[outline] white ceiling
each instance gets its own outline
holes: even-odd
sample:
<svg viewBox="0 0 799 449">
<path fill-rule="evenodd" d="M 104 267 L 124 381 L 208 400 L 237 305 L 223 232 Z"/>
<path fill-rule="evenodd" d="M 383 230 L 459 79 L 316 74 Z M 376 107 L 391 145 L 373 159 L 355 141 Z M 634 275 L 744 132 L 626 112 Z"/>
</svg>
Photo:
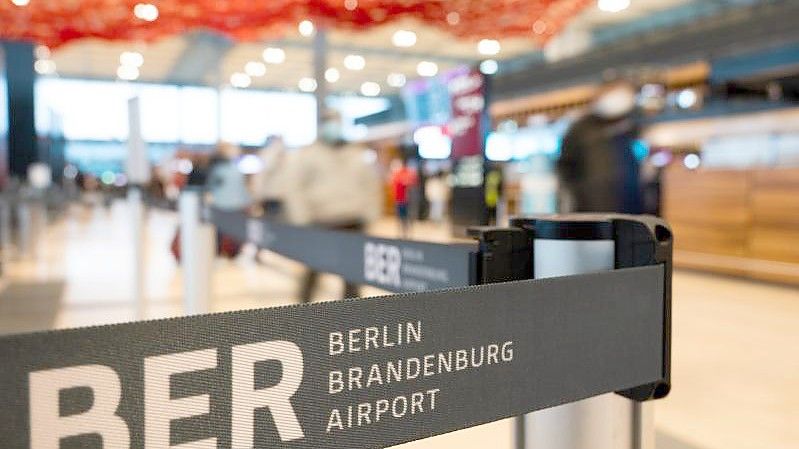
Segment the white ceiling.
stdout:
<svg viewBox="0 0 799 449">
<path fill-rule="evenodd" d="M 364 81 L 379 82 L 384 92 L 392 90 L 386 85 L 386 76 L 391 72 L 403 73 L 410 79 L 416 77 L 416 65 L 423 60 L 435 61 L 442 70 L 466 62 L 476 62 L 483 58 L 477 51 L 476 41 L 460 41 L 441 31 L 414 21 L 405 21 L 391 24 L 365 32 L 332 31 L 328 33 L 329 51 L 328 65 L 340 69 L 341 80 L 330 86 L 332 90 L 357 92 Z M 153 43 L 114 43 L 96 40 L 85 40 L 67 45 L 52 54 L 59 75 L 68 77 L 115 79 L 120 56 L 123 51 L 136 50 L 144 55 L 140 81 L 166 82 L 192 40 L 186 36 L 176 36 Z M 251 87 L 294 90 L 300 78 L 313 76 L 312 54 L 312 38 L 301 36 L 297 31 L 278 42 L 238 43 L 222 56 L 218 73 L 198 74 L 198 81 L 210 85 L 228 81 L 233 73 L 242 71 L 248 61 L 261 61 L 262 50 L 268 46 L 279 46 L 285 49 L 287 57 L 282 65 L 268 65 L 266 76 L 253 78 Z M 552 44 L 568 49 L 579 47 L 580 36 L 593 29 L 639 18 L 693 0 L 633 0 L 629 9 L 618 13 L 601 12 L 595 7 L 589 8 L 572 22 L 565 33 Z M 506 59 L 540 50 L 533 39 L 501 40 L 502 50 L 496 59 Z M 391 42 L 392 33 L 401 28 L 416 31 L 418 38 L 416 45 L 409 48 L 395 48 Z M 360 54 L 366 58 L 366 68 L 361 71 L 349 71 L 343 67 L 343 58 L 350 53 Z"/>
</svg>

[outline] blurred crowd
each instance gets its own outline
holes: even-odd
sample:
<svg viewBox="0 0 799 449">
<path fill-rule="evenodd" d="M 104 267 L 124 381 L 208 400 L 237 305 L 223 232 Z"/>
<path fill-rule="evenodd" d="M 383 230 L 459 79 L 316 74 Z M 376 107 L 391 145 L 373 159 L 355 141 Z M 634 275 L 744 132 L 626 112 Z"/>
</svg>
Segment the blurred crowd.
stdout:
<svg viewBox="0 0 799 449">
<path fill-rule="evenodd" d="M 413 221 L 421 218 L 444 224 L 449 218 L 456 176 L 446 162 L 437 164 L 421 160 L 415 148 L 395 150 L 387 159 L 365 144 L 346 140 L 341 116 L 334 111 L 326 111 L 321 121 L 316 142 L 304 148 L 288 148 L 280 135 L 270 136 L 259 149 L 244 149 L 232 143 L 220 142 L 213 151 L 177 151 L 153 168 L 147 188 L 149 201 L 173 206 L 183 188 L 201 189 L 207 202 L 215 208 L 262 216 L 296 225 L 306 225 L 361 233 L 383 215 L 395 214 L 399 236 L 409 238 Z M 555 212 L 615 212 L 630 213 L 657 212 L 659 201 L 657 190 L 646 189 L 650 181 L 658 175 L 635 154 L 634 148 L 639 132 L 639 119 L 636 109 L 636 89 L 624 80 L 614 80 L 602 86 L 590 108 L 570 126 L 563 139 L 558 157 L 553 166 Z M 500 216 L 509 196 L 505 177 L 507 165 L 486 163 L 482 179 L 483 202 L 486 224 L 502 223 Z M 69 166 L 71 183 L 88 198 L 108 197 L 94 194 L 116 188 L 118 194 L 124 194 L 125 182 L 106 182 Z M 302 281 L 301 298 L 311 298 L 319 274 L 310 270 Z M 357 286 L 345 285 L 345 296 L 357 296 Z M 48 175 L 34 171 L 30 177 L 33 183 Z M 123 180 L 120 173 L 114 181 Z"/>
</svg>

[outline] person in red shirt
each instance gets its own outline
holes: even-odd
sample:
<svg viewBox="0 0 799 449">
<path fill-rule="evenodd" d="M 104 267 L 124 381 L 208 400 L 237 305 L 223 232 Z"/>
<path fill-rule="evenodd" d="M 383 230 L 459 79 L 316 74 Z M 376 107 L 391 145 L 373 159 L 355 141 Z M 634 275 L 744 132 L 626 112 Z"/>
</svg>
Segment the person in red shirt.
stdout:
<svg viewBox="0 0 799 449">
<path fill-rule="evenodd" d="M 409 207 L 410 204 L 411 190 L 417 184 L 417 176 L 415 171 L 406 165 L 405 161 L 399 160 L 395 160 L 393 164 L 393 172 L 390 181 L 395 203 L 397 217 L 400 224 L 400 232 L 402 237 L 409 237 L 411 222 Z"/>
</svg>

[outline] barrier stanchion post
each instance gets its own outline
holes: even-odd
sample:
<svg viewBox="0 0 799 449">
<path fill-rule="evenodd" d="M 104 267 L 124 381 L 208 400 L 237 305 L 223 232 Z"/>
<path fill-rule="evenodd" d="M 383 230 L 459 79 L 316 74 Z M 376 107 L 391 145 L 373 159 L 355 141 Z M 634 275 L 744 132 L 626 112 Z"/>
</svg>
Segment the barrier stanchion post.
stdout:
<svg viewBox="0 0 799 449">
<path fill-rule="evenodd" d="M 654 424 L 652 404 L 648 402 L 638 402 L 613 393 L 598 396 L 536 412 L 520 417 L 517 429 L 517 449 L 654 449 Z M 535 279 L 548 278 L 614 270 L 618 267 L 615 223 L 612 217 L 585 216 L 581 219 L 566 216 L 526 221 L 522 219 L 514 220 L 514 225 L 533 230 L 533 271 Z"/>
<path fill-rule="evenodd" d="M 23 199 L 20 199 L 17 204 L 17 227 L 18 233 L 17 237 L 18 241 L 18 251 L 21 258 L 25 259 L 31 257 L 32 217 L 30 206 L 27 200 Z"/>
<path fill-rule="evenodd" d="M 632 401 L 610 393 L 524 416 L 527 441 L 526 449 L 538 448 L 557 449 L 632 449 Z M 537 229 L 534 244 L 534 277 L 538 279 L 610 270 L 614 269 L 615 247 L 612 231 L 608 222 L 589 222 L 581 226 L 585 233 L 568 232 L 572 222 L 553 222 L 545 229 Z"/>
<path fill-rule="evenodd" d="M 0 258 L 4 261 L 8 261 L 11 249 L 11 230 L 12 224 L 11 209 L 8 197 L 3 197 L 0 201 Z"/>
<path fill-rule="evenodd" d="M 650 402 L 634 402 L 633 419 L 633 449 L 655 449 L 655 432 L 654 409 L 654 404 Z"/>
<path fill-rule="evenodd" d="M 183 273 L 184 295 L 184 313 L 188 315 L 204 313 L 210 310 L 210 302 L 212 290 L 212 267 L 215 242 L 213 228 L 201 221 L 202 208 L 202 192 L 198 189 L 185 189 L 181 194 L 179 200 L 180 232 L 180 257 Z"/>
<path fill-rule="evenodd" d="M 142 189 L 137 186 L 132 186 L 128 189 L 127 196 L 127 202 L 131 220 L 132 248 L 132 269 L 132 294 L 136 318 L 140 320 L 146 318 L 147 312 L 145 285 L 145 209 L 142 196 Z"/>
</svg>

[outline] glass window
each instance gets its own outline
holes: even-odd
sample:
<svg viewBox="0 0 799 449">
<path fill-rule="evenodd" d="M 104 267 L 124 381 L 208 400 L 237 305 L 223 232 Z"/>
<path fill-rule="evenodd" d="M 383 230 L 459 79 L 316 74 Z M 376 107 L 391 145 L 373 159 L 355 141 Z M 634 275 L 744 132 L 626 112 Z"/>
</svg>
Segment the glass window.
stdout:
<svg viewBox="0 0 799 449">
<path fill-rule="evenodd" d="M 55 78 L 43 78 L 36 83 L 36 113 L 37 129 L 42 133 L 48 133 L 51 127 L 51 112 L 62 119 L 64 137 L 69 140 L 125 140 L 128 134 L 127 101 L 132 94 L 130 87 L 121 83 L 78 80 L 67 80 Z"/>
<path fill-rule="evenodd" d="M 177 142 L 179 138 L 180 101 L 178 88 L 174 86 L 147 84 L 140 84 L 134 89 L 134 94 L 139 96 L 141 111 L 141 126 L 142 136 L 146 142 Z"/>
<path fill-rule="evenodd" d="M 180 108 L 178 116 L 178 124 L 180 141 L 189 144 L 215 144 L 219 139 L 218 129 L 219 125 L 217 109 L 218 96 L 216 90 L 212 88 L 194 87 L 184 87 L 179 90 L 180 102 Z"/>
<path fill-rule="evenodd" d="M 223 90 L 220 100 L 216 89 L 204 87 L 181 87 L 164 85 L 50 78 L 41 78 L 36 85 L 36 113 L 37 129 L 40 134 L 47 134 L 59 125 L 53 119 L 62 121 L 64 138 L 73 141 L 125 141 L 129 135 L 128 112 L 128 99 L 138 94 L 141 100 L 142 133 L 146 142 L 153 143 L 215 144 L 220 138 L 236 143 L 252 146 L 262 145 L 269 135 L 282 135 L 287 145 L 296 147 L 312 143 L 316 137 L 316 104 L 313 95 L 304 94 L 230 89 Z M 221 106 L 221 124 L 217 108 Z"/>
<path fill-rule="evenodd" d="M 316 104 L 313 95 L 303 94 L 230 89 L 224 89 L 221 95 L 221 136 L 223 140 L 251 146 L 261 146 L 269 135 L 282 135 L 287 146 L 294 147 L 308 145 L 316 139 Z"/>
</svg>

